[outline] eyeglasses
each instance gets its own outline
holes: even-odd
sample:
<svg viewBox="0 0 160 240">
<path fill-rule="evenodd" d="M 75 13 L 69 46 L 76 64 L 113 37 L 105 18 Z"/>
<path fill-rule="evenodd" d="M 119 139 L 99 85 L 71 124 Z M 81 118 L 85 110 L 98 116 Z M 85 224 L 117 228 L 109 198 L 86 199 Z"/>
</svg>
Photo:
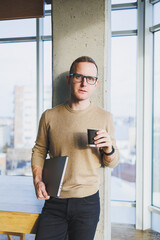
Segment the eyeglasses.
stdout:
<svg viewBox="0 0 160 240">
<path fill-rule="evenodd" d="M 96 82 L 98 78 L 97 77 L 89 76 L 85 76 L 81 74 L 75 73 L 70 74 L 71 77 L 73 77 L 74 82 L 78 82 L 78 83 L 83 81 L 84 79 L 85 78 L 86 78 L 86 82 L 91 85 L 94 85 Z"/>
</svg>

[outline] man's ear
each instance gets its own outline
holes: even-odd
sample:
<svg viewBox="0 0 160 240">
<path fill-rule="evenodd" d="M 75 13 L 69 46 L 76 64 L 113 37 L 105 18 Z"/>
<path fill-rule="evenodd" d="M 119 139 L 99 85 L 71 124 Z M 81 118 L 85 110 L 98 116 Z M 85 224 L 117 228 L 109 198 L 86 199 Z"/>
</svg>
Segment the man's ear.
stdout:
<svg viewBox="0 0 160 240">
<path fill-rule="evenodd" d="M 95 87 L 96 89 L 99 83 L 99 81 L 98 78 L 95 84 Z"/>
<path fill-rule="evenodd" d="M 70 77 L 71 76 L 67 75 L 65 81 L 66 79 L 66 82 L 69 86 L 70 84 Z"/>
</svg>

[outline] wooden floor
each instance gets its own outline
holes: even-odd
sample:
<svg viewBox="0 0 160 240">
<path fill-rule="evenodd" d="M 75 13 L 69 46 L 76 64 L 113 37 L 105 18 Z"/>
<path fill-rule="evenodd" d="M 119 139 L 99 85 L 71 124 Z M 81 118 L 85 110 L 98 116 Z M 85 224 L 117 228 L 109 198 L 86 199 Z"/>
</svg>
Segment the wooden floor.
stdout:
<svg viewBox="0 0 160 240">
<path fill-rule="evenodd" d="M 116 224 L 112 224 L 112 236 L 111 240 L 160 240 L 160 233 L 154 232 L 156 231 L 149 230 L 143 231 L 135 230 L 135 227 L 132 225 L 126 225 Z M 35 236 L 34 235 L 26 234 L 26 240 L 34 240 L 35 238 Z M 8 240 L 7 236 L 5 235 L 1 235 L 0 233 L 0 240 Z M 19 240 L 19 237 L 13 237 L 13 240 Z"/>
<path fill-rule="evenodd" d="M 160 240 L 160 233 L 154 232 L 156 231 L 148 230 L 144 231 L 136 230 L 134 226 L 132 225 L 116 224 L 112 224 L 112 240 Z"/>
</svg>

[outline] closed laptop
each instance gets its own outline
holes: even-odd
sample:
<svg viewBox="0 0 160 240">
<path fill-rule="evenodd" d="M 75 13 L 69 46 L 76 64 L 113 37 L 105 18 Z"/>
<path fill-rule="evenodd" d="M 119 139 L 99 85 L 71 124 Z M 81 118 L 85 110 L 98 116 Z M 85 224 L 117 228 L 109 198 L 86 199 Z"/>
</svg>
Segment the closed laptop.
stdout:
<svg viewBox="0 0 160 240">
<path fill-rule="evenodd" d="M 66 170 L 69 157 L 67 156 L 59 156 L 61 157 L 56 157 L 48 159 L 46 159 L 44 164 L 42 176 L 43 181 L 45 184 L 48 195 L 54 197 L 59 197 L 60 195 Z"/>
</svg>

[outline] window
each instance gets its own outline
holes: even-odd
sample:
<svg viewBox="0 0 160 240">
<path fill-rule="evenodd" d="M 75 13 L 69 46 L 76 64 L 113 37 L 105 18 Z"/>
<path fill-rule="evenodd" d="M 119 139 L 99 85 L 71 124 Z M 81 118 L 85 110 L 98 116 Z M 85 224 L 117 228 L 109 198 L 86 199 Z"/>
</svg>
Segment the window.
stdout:
<svg viewBox="0 0 160 240">
<path fill-rule="evenodd" d="M 120 223 L 135 224 L 136 220 L 135 201 L 136 203 L 136 96 L 137 66 L 137 2 L 133 1 L 112 1 L 112 12 L 111 17 L 112 29 L 111 56 L 111 111 L 114 117 L 115 135 L 118 148 L 120 152 L 120 162 L 117 167 L 111 170 L 111 201 L 112 199 L 111 221 L 115 223 Z"/>
<path fill-rule="evenodd" d="M 44 109 L 47 109 L 52 107 L 52 80 L 51 82 L 52 76 L 52 45 L 51 41 L 45 41 L 44 44 Z"/>
<path fill-rule="evenodd" d="M 118 10 L 112 11 L 112 31 L 131 30 L 133 30 L 137 29 L 137 10 L 135 9 L 131 9 L 129 10 Z"/>
<path fill-rule="evenodd" d="M 159 24 L 160 24 L 160 2 L 158 2 L 158 3 L 153 5 L 153 10 L 154 16 L 153 20 L 154 19 L 153 23 L 154 25 Z"/>
<path fill-rule="evenodd" d="M 160 99 L 160 53 L 160 31 L 154 33 L 154 82 L 153 105 L 153 170 L 152 174 L 153 182 L 152 190 L 153 190 L 152 200 L 152 204 L 157 207 L 160 207 L 160 105 L 159 107 Z"/>
<path fill-rule="evenodd" d="M 112 0 L 112 4 L 120 4 L 129 3 L 133 3 L 137 1 L 134 0 Z"/>
<path fill-rule="evenodd" d="M 31 175 L 31 167 L 29 167 L 31 156 L 31 150 L 35 142 L 37 130 L 37 106 L 37 90 L 38 92 L 37 75 L 38 68 L 37 61 L 37 51 L 45 51 L 39 56 L 43 56 L 43 61 L 44 63 L 42 71 L 43 76 L 41 76 L 43 80 L 42 84 L 43 86 L 43 107 L 42 112 L 47 108 L 52 108 L 52 75 L 51 58 L 52 54 L 51 21 L 51 13 L 49 5 L 47 7 L 46 17 L 42 20 L 45 24 L 42 24 L 44 34 L 41 38 L 43 48 L 37 50 L 37 36 L 38 32 L 36 28 L 37 24 L 35 23 L 40 19 L 33 19 L 2 21 L 0 23 L 0 27 L 2 30 L 0 34 L 0 75 L 1 79 L 0 86 L 1 90 L 0 99 L 1 103 L 5 103 L 0 105 L 0 175 Z"/>
<path fill-rule="evenodd" d="M 112 176 L 111 199 L 118 201 L 128 201 L 135 202 L 136 200 L 135 192 L 136 172 L 136 141 L 136 86 L 137 64 L 137 37 L 135 32 L 137 29 L 137 13 L 136 4 L 134 7 L 130 5 L 130 1 L 124 1 L 131 9 L 124 9 L 124 5 L 119 4 L 119 5 L 116 9 L 116 5 L 112 5 L 112 30 L 113 34 L 112 38 L 112 42 L 111 57 L 112 55 L 111 64 L 112 68 L 111 73 L 111 111 L 114 115 L 115 127 L 115 134 L 117 142 L 118 147 L 120 151 L 120 162 L 118 166 L 112 170 Z M 128 35 L 128 32 L 132 32 L 130 31 L 135 31 Z"/>
<path fill-rule="evenodd" d="M 112 170 L 112 194 L 111 196 L 112 200 L 131 201 L 135 201 L 135 193 L 136 171 L 135 167 L 136 161 L 136 144 L 135 140 L 136 134 L 136 77 L 137 37 L 135 36 L 129 37 L 112 37 L 112 70 L 111 74 L 112 78 L 111 91 L 111 110 L 114 116 L 115 126 L 115 132 L 117 143 L 120 153 L 120 162 L 118 166 Z"/>
<path fill-rule="evenodd" d="M 20 20 L 12 20 L 0 21 L 0 30 L 1 28 L 0 34 L 0 38 L 8 38 L 23 37 L 36 36 L 36 20 L 34 19 L 24 19 Z"/>
</svg>

